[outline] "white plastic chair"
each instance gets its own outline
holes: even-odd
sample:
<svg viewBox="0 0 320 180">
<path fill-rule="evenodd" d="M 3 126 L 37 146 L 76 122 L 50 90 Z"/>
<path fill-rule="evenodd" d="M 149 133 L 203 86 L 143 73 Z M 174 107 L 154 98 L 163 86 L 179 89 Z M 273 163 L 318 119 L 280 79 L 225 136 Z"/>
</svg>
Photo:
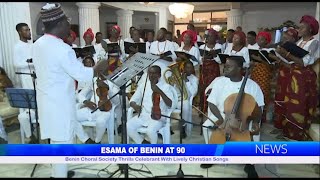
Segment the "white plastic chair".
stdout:
<svg viewBox="0 0 320 180">
<path fill-rule="evenodd" d="M 108 120 L 106 125 L 108 136 L 108 140 L 109 144 L 114 144 L 115 138 L 114 133 L 116 130 L 116 137 L 118 137 L 117 124 L 116 122 L 115 124 L 116 119 L 115 118 L 115 112 L 114 114 L 115 108 L 119 105 L 116 105 L 112 104 L 112 109 L 110 110 L 111 116 L 111 120 Z M 86 127 L 90 127 L 90 131 L 88 133 L 89 137 L 94 137 L 94 130 L 96 126 L 96 121 L 92 121 L 86 120 L 88 121 L 82 121 L 80 122 L 82 126 Z"/>
<path fill-rule="evenodd" d="M 164 125 L 160 130 L 159 128 L 158 134 L 159 132 L 162 136 L 163 140 L 163 144 L 170 144 L 171 142 L 171 134 L 170 132 L 171 120 L 170 118 L 166 118 L 166 121 Z M 170 86 L 171 90 L 171 92 L 173 92 L 172 106 L 167 112 L 167 113 L 163 115 L 170 117 L 172 112 L 176 109 L 178 100 L 178 96 L 175 90 L 174 91 L 174 87 Z M 128 110 L 127 117 L 128 120 L 132 118 L 133 118 L 133 114 L 134 110 L 131 106 Z M 145 134 L 147 131 L 147 127 L 141 127 L 136 130 L 140 133 Z M 127 133 L 127 141 L 128 143 L 130 139 Z"/>
</svg>

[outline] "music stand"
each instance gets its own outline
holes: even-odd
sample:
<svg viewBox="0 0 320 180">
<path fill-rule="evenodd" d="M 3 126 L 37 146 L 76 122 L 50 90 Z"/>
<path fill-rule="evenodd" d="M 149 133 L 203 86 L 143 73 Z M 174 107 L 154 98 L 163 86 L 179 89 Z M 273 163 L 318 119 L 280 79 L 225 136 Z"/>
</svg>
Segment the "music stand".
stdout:
<svg viewBox="0 0 320 180">
<path fill-rule="evenodd" d="M 39 139 L 40 141 L 39 134 L 39 129 L 37 113 L 36 93 L 36 91 L 32 89 L 12 88 L 6 88 L 6 93 L 8 97 L 8 101 L 9 101 L 11 107 L 20 108 L 27 108 L 29 112 L 29 118 L 31 127 L 31 131 L 33 135 L 34 129 L 34 128 L 32 124 L 31 115 L 31 109 L 35 109 L 36 113 L 35 118 L 36 116 L 37 135 L 37 143 L 40 144 Z M 35 165 L 32 172 L 30 176 L 33 177 L 37 164 L 35 164 Z"/>
<path fill-rule="evenodd" d="M 159 59 L 159 56 L 148 54 L 141 53 L 137 52 L 139 53 L 134 54 L 131 58 L 124 62 L 122 66 L 117 68 L 113 73 L 107 76 L 104 77 L 109 80 L 119 87 L 120 87 L 120 91 L 119 95 L 123 96 L 122 97 L 122 119 L 121 117 L 122 125 L 122 139 L 121 137 L 122 144 L 127 144 L 127 130 L 126 125 L 127 121 L 126 98 L 126 86 L 127 82 L 147 68 L 157 60 Z M 115 171 L 111 173 L 112 174 L 108 177 L 110 178 L 120 171 L 120 173 L 125 175 L 125 178 L 128 178 L 129 173 L 128 170 L 139 171 L 137 172 L 151 173 L 148 171 L 146 171 L 138 169 L 131 168 L 128 164 L 118 164 L 119 168 Z M 105 102 L 101 103 L 104 104 Z"/>
</svg>

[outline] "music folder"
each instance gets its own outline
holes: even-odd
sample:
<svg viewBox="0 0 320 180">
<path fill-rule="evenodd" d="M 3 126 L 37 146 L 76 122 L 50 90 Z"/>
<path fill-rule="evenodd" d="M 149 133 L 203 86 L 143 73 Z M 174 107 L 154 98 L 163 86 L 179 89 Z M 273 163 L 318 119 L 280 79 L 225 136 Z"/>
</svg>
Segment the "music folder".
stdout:
<svg viewBox="0 0 320 180">
<path fill-rule="evenodd" d="M 282 47 L 292 54 L 294 56 L 299 57 L 297 58 L 302 58 L 309 53 L 309 52 L 301 48 L 294 43 L 288 42 L 288 41 L 281 45 L 281 47 Z"/>
<path fill-rule="evenodd" d="M 204 42 L 198 41 L 197 43 L 198 47 L 199 47 L 204 44 L 206 43 Z"/>
<path fill-rule="evenodd" d="M 251 55 L 255 55 L 260 57 L 261 59 L 269 64 L 273 64 L 271 63 L 275 62 L 275 60 L 269 57 L 269 53 L 274 54 L 275 56 L 275 52 L 276 51 L 272 50 L 269 52 L 265 50 L 261 50 L 249 49 L 250 62 L 251 61 L 258 62 L 260 61 L 257 61 L 251 57 Z"/>
<path fill-rule="evenodd" d="M 198 59 L 194 56 L 185 52 L 181 51 L 174 51 L 177 57 L 181 57 L 181 58 L 185 56 L 186 57 L 189 59 L 191 59 L 193 61 L 198 62 Z"/>
<path fill-rule="evenodd" d="M 169 51 L 167 51 L 161 54 L 162 55 L 165 57 L 167 57 L 173 54 L 172 53 L 169 49 Z M 161 56 L 156 54 L 151 53 L 151 54 L 157 56 Z"/>
<path fill-rule="evenodd" d="M 206 56 L 212 57 L 210 58 L 213 58 L 213 52 L 211 51 L 215 51 L 216 55 L 217 54 L 221 53 L 221 49 L 211 50 L 210 51 L 202 49 L 199 49 L 200 53 L 200 54 L 203 58 L 204 53 Z"/>
<path fill-rule="evenodd" d="M 138 48 L 138 52 L 142 53 L 146 53 L 146 43 L 144 42 L 136 42 L 138 43 L 126 42 L 125 40 L 124 44 L 125 48 L 125 53 L 127 54 L 134 53 L 134 52 L 130 50 L 130 48 L 131 46 L 136 49 Z"/>
<path fill-rule="evenodd" d="M 89 45 L 91 46 L 87 46 L 80 48 L 82 47 L 74 47 L 73 50 L 74 50 L 76 54 L 80 55 L 82 57 L 85 55 L 90 54 L 88 55 L 94 56 L 92 55 L 96 53 L 95 49 L 93 45 Z"/>
<path fill-rule="evenodd" d="M 101 43 L 101 45 L 106 52 L 109 53 L 118 53 L 120 51 L 120 47 L 118 43 L 118 42 L 107 43 L 105 40 L 102 40 Z"/>
<path fill-rule="evenodd" d="M 231 55 L 219 53 L 218 55 L 221 61 L 221 63 L 225 64 L 227 59 L 227 58 L 231 58 L 234 57 L 238 59 L 241 59 L 244 63 L 245 61 L 245 60 L 243 56 L 235 55 Z"/>
</svg>

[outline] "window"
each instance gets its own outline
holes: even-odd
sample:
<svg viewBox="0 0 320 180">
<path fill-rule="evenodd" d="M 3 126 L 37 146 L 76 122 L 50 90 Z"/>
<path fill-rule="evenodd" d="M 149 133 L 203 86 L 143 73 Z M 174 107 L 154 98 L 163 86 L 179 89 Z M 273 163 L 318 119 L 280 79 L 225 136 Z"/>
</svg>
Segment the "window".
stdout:
<svg viewBox="0 0 320 180">
<path fill-rule="evenodd" d="M 179 19 L 175 18 L 174 31 L 174 35 L 176 35 L 176 30 L 178 30 L 179 29 L 181 33 L 187 29 L 187 24 L 190 22 L 194 24 L 196 28 L 200 35 L 204 34 L 204 31 L 209 28 L 213 28 L 217 30 L 225 28 L 227 24 L 227 16 L 226 11 L 212 11 L 207 12 L 194 12 L 191 16 L 190 14 L 187 18 L 181 19 Z"/>
</svg>

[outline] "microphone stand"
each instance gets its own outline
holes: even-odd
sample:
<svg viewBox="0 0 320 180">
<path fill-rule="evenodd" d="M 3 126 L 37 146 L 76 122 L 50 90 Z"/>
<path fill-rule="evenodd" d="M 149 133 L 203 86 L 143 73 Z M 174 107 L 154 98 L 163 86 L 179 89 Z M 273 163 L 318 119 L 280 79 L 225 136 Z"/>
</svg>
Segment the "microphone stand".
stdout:
<svg viewBox="0 0 320 180">
<path fill-rule="evenodd" d="M 33 88 L 35 92 L 35 111 L 36 127 L 37 139 L 37 143 L 40 144 L 39 126 L 38 117 L 37 97 L 37 95 L 35 83 L 35 79 L 37 78 L 35 72 L 33 71 L 32 73 L 28 73 L 16 72 L 16 74 L 25 75 L 31 75 L 33 84 Z M 34 129 L 32 123 L 30 111 L 30 108 L 29 111 L 29 117 L 31 125 L 32 133 L 33 134 Z M 39 164 L 35 164 L 30 176 L 31 177 L 33 177 L 34 174 L 37 166 Z M 27 62 L 29 63 L 28 60 Z"/>
</svg>

